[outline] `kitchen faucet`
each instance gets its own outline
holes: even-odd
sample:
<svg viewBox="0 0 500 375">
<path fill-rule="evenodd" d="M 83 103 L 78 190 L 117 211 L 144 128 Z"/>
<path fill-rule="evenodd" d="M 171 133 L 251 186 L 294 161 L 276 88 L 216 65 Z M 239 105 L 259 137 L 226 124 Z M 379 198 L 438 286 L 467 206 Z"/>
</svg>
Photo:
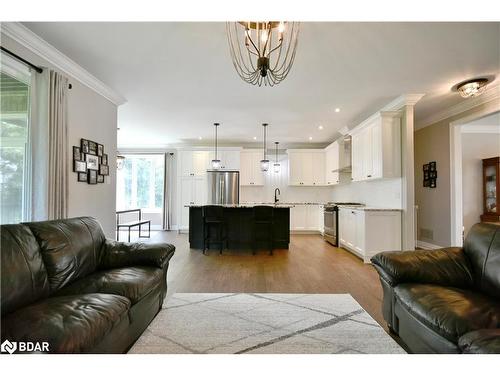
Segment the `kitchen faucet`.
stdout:
<svg viewBox="0 0 500 375">
<path fill-rule="evenodd" d="M 279 188 L 276 188 L 274 192 L 274 202 L 275 204 L 279 202 L 279 198 L 278 200 L 277 195 L 278 194 L 280 195 L 281 193 Z"/>
</svg>

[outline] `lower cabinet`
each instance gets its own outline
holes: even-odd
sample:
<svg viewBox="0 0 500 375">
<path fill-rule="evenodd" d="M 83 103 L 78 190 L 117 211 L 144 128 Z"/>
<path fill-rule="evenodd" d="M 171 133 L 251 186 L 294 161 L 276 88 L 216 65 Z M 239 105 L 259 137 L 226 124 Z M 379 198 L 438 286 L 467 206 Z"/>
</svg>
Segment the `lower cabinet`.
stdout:
<svg viewBox="0 0 500 375">
<path fill-rule="evenodd" d="M 372 256 L 383 251 L 397 251 L 401 250 L 401 212 L 389 210 L 367 210 L 347 208 L 340 208 L 339 213 L 339 245 L 362 258 L 365 263 L 369 263 Z"/>
<path fill-rule="evenodd" d="M 322 205 L 297 205 L 290 209 L 290 230 L 295 231 L 323 231 L 323 212 Z"/>
<path fill-rule="evenodd" d="M 191 177 L 180 177 L 179 186 L 178 190 L 180 195 L 179 219 L 178 231 L 185 231 L 189 229 L 189 209 L 188 205 L 204 205 L 207 201 L 207 196 L 206 177 Z"/>
</svg>

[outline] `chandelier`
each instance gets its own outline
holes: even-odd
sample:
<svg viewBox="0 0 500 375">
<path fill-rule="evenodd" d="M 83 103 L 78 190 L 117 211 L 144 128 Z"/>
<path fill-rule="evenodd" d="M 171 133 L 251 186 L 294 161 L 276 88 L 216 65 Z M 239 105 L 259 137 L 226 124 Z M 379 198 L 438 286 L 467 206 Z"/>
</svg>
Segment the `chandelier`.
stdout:
<svg viewBox="0 0 500 375">
<path fill-rule="evenodd" d="M 297 47 L 300 22 L 269 21 L 249 22 L 239 21 L 241 22 L 227 22 L 227 35 L 233 64 L 239 76 L 247 83 L 260 86 L 274 86 L 286 78 L 293 64 Z"/>
</svg>

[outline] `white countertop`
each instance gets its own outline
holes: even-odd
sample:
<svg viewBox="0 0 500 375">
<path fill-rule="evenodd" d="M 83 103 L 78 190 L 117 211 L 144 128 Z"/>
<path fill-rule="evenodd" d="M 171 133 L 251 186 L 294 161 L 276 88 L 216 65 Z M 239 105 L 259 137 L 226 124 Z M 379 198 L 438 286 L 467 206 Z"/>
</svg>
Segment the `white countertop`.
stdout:
<svg viewBox="0 0 500 375">
<path fill-rule="evenodd" d="M 402 211 L 402 209 L 396 208 L 377 207 L 371 206 L 366 206 L 352 205 L 354 206 L 346 205 L 342 205 L 338 207 L 341 209 L 357 210 L 364 211 Z"/>
</svg>

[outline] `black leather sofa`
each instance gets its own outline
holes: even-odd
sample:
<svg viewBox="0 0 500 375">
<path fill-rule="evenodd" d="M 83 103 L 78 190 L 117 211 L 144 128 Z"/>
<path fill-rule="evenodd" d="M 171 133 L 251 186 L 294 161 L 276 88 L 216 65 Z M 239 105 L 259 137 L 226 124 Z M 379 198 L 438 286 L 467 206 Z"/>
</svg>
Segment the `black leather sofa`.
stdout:
<svg viewBox="0 0 500 375">
<path fill-rule="evenodd" d="M 419 250 L 407 252 L 383 252 L 374 256 L 371 261 L 379 273 L 384 295 L 383 302 L 383 315 L 391 331 L 400 337 L 412 353 L 500 353 L 500 225 L 480 223 L 473 226 L 465 240 L 463 248 L 445 248 L 437 250 Z"/>
<path fill-rule="evenodd" d="M 171 244 L 159 244 L 123 243 L 107 240 L 98 222 L 89 216 L 69 219 L 0 226 L 1 243 L 1 339 L 13 342 L 49 342 L 49 353 L 124 353 L 145 329 L 161 308 L 167 289 L 166 275 L 170 259 L 176 250 Z"/>
</svg>

